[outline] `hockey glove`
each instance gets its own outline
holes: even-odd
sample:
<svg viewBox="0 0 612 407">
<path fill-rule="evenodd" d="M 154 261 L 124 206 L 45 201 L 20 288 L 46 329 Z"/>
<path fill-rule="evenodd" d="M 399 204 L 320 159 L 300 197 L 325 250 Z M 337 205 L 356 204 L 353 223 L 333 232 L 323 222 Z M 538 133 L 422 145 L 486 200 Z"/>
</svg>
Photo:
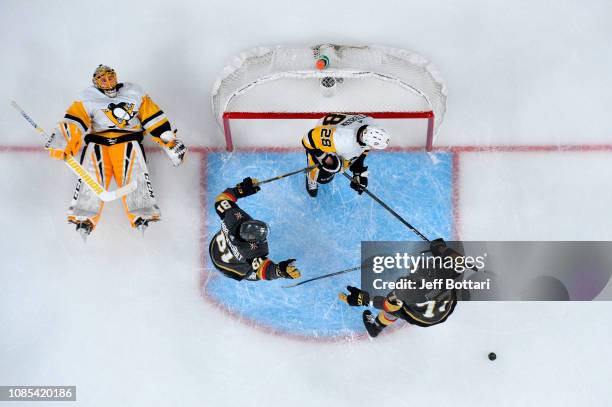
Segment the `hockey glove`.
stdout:
<svg viewBox="0 0 612 407">
<path fill-rule="evenodd" d="M 239 198 L 246 197 L 254 194 L 258 192 L 261 188 L 257 184 L 258 180 L 250 177 L 246 177 L 248 178 L 244 178 L 242 182 L 236 185 L 235 189 L 237 194 Z"/>
<path fill-rule="evenodd" d="M 347 290 L 351 293 L 350 294 L 340 293 L 339 298 L 344 302 L 351 306 L 370 306 L 370 298 L 369 293 L 358 288 L 350 286 L 347 286 Z"/>
<path fill-rule="evenodd" d="M 168 155 L 174 167 L 179 166 L 183 162 L 187 149 L 183 142 L 177 139 L 175 139 L 172 143 L 171 141 L 172 147 L 163 147 L 164 152 Z"/>
<path fill-rule="evenodd" d="M 367 167 L 364 167 L 364 172 L 354 172 L 350 186 L 350 187 L 356 191 L 360 196 L 368 186 L 368 174 Z"/>
<path fill-rule="evenodd" d="M 301 274 L 299 270 L 293 265 L 296 259 L 289 259 L 281 262 L 277 266 L 276 271 L 277 275 L 281 278 L 294 279 L 300 278 Z"/>
<path fill-rule="evenodd" d="M 446 248 L 446 242 L 441 238 L 437 238 L 439 239 L 432 240 L 430 243 L 430 248 L 432 255 L 437 256 L 442 256 Z"/>
<path fill-rule="evenodd" d="M 153 137 L 153 141 L 160 145 L 164 151 L 168 156 L 175 167 L 179 165 L 183 162 L 187 149 L 183 142 L 176 138 L 175 133 L 176 135 L 177 130 L 172 131 L 168 130 L 164 132 L 158 137 Z"/>
</svg>

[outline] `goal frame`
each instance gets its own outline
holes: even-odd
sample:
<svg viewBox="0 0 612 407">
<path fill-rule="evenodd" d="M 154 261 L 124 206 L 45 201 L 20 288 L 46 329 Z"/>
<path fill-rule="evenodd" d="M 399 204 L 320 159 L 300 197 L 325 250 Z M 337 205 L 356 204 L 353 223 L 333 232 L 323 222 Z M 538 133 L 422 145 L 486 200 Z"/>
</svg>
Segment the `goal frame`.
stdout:
<svg viewBox="0 0 612 407">
<path fill-rule="evenodd" d="M 276 119 L 280 120 L 303 119 L 319 119 L 330 113 L 357 114 L 363 114 L 371 117 L 375 119 L 427 119 L 426 151 L 432 151 L 433 147 L 434 131 L 435 116 L 433 111 L 398 112 L 394 111 L 368 112 L 245 112 L 225 111 L 222 116 L 224 135 L 225 135 L 226 149 L 229 152 L 234 151 L 234 145 L 233 141 L 230 120 L 254 120 L 261 119 L 272 120 Z"/>
</svg>

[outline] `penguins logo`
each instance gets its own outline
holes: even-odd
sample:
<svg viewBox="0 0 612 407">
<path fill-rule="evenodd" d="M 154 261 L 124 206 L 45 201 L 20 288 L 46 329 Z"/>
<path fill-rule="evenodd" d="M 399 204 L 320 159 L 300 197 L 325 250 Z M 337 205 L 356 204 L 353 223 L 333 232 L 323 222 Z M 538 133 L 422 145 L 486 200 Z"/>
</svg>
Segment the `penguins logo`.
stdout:
<svg viewBox="0 0 612 407">
<path fill-rule="evenodd" d="M 109 104 L 107 109 L 103 109 L 103 111 L 108 118 L 119 128 L 125 128 L 130 120 L 135 116 L 137 112 L 134 112 L 134 104 L 123 102 L 117 103 L 119 104 L 111 103 Z"/>
</svg>

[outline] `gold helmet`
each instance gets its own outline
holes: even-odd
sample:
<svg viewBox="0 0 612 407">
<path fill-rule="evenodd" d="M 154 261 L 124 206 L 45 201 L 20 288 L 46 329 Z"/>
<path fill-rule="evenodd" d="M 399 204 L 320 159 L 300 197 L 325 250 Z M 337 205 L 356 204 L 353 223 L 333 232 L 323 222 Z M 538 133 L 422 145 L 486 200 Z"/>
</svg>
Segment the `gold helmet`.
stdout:
<svg viewBox="0 0 612 407">
<path fill-rule="evenodd" d="M 117 77 L 116 72 L 112 68 L 105 65 L 100 64 L 95 70 L 93 74 L 92 81 L 94 86 L 99 90 L 105 94 L 110 97 L 115 97 L 117 94 Z"/>
</svg>

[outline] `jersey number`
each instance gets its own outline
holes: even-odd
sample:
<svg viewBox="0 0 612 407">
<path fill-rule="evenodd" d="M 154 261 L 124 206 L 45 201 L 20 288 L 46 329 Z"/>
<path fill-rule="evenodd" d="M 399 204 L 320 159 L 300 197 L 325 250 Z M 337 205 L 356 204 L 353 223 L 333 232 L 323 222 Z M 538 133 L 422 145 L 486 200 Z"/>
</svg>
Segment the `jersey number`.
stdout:
<svg viewBox="0 0 612 407">
<path fill-rule="evenodd" d="M 253 270 L 258 270 L 262 264 L 263 262 L 264 261 L 260 258 L 256 258 L 252 260 L 252 266 Z"/>
<path fill-rule="evenodd" d="M 323 120 L 322 124 L 325 125 L 336 125 L 342 122 L 346 117 L 346 115 L 336 114 L 329 114 L 324 117 Z"/>
<path fill-rule="evenodd" d="M 324 146 L 329 147 L 332 145 L 330 137 L 331 137 L 333 131 L 330 129 L 322 128 L 321 131 L 321 144 Z"/>
<path fill-rule="evenodd" d="M 230 251 L 229 250 L 226 240 L 225 236 L 223 233 L 219 233 L 215 239 L 217 244 L 218 249 L 221 254 L 221 260 L 225 262 L 225 263 L 229 263 L 234 257 Z"/>
<path fill-rule="evenodd" d="M 426 307 L 426 309 L 423 315 L 426 318 L 433 318 L 435 315 L 434 310 L 436 306 L 436 301 L 430 301 L 428 302 L 415 304 L 416 306 L 421 307 Z M 442 313 L 446 310 L 446 306 L 448 301 L 442 301 L 438 309 L 439 312 Z"/>
<path fill-rule="evenodd" d="M 230 209 L 231 209 L 231 206 L 229 202 L 230 201 L 224 200 L 219 203 L 219 204 L 216 208 L 217 210 L 220 214 L 224 212 L 225 210 Z"/>
</svg>

